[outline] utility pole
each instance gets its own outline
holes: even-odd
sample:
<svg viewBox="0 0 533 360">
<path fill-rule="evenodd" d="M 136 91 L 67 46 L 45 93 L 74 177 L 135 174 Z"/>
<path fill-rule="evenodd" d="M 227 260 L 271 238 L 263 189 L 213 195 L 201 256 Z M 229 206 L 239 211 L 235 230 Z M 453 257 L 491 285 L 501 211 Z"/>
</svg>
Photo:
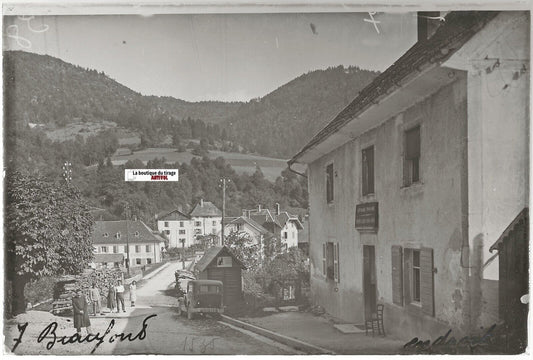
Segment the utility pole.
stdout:
<svg viewBox="0 0 533 360">
<path fill-rule="evenodd" d="M 130 215 L 130 210 L 129 203 L 126 203 L 125 207 L 126 227 L 126 254 L 127 252 L 126 266 L 127 270 L 128 278 L 130 277 L 130 265 L 129 246 L 129 227 L 128 222 Z"/>
<path fill-rule="evenodd" d="M 226 178 L 223 178 L 223 193 L 222 212 L 222 218 L 221 223 L 222 227 L 221 232 L 221 245 L 224 246 L 224 230 L 225 223 L 224 225 L 225 209 L 225 192 L 226 182 Z"/>
</svg>

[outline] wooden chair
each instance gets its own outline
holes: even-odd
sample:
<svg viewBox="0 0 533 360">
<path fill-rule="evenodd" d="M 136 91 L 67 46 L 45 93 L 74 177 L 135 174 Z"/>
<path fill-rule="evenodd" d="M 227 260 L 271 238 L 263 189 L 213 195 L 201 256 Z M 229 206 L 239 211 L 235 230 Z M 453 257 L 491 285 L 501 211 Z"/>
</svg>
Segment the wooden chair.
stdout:
<svg viewBox="0 0 533 360">
<path fill-rule="evenodd" d="M 377 331 L 379 335 L 381 335 L 385 336 L 385 332 L 384 328 L 383 319 L 384 305 L 382 304 L 377 304 L 377 308 L 375 313 L 371 314 L 371 315 L 370 319 L 366 319 L 365 322 L 365 334 L 368 335 L 368 332 L 371 328 L 372 332 L 372 337 L 376 331 Z"/>
</svg>

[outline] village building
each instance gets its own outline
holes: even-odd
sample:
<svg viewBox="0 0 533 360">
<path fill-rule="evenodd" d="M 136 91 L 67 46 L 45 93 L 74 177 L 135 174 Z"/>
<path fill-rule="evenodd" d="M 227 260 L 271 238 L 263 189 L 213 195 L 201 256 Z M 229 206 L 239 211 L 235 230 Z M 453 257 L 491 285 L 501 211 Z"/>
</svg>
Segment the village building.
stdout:
<svg viewBox="0 0 533 360">
<path fill-rule="evenodd" d="M 189 247 L 198 243 L 199 237 L 211 235 L 217 237 L 221 231 L 222 225 L 222 212 L 211 202 L 201 199 L 188 215 L 181 211 L 181 209 L 176 209 L 157 216 L 157 226 L 160 233 L 164 234 L 169 241 L 168 247 Z"/>
<path fill-rule="evenodd" d="M 137 220 L 121 220 L 117 221 L 96 221 L 91 237 L 95 253 L 95 258 L 94 262 L 98 266 L 114 267 L 122 265 L 126 266 L 129 252 L 130 263 L 130 267 L 137 267 L 157 263 L 161 261 L 162 257 L 162 252 L 165 246 L 164 239 L 156 234 L 145 224 L 141 221 Z M 120 264 L 121 256 L 124 262 Z"/>
<path fill-rule="evenodd" d="M 502 289 L 507 289 L 495 254 L 489 251 L 504 232 L 528 206 L 529 162 L 529 104 L 530 20 L 528 12 L 449 12 L 444 21 L 432 20 L 435 14 L 419 14 L 419 41 L 370 84 L 299 152 L 288 162 L 307 164 L 310 208 L 310 263 L 312 303 L 323 306 L 334 317 L 361 324 L 375 313 L 377 304 L 384 304 L 385 329 L 406 340 L 416 337 L 432 340 L 453 328 L 455 336 L 479 334 L 480 328 L 502 323 L 510 300 L 519 305 L 520 290 L 502 296 Z M 522 247 L 512 253 L 527 252 L 525 240 L 512 244 Z M 527 236 L 527 231 L 520 231 L 520 236 Z"/>
<path fill-rule="evenodd" d="M 246 234 L 252 241 L 252 245 L 258 245 L 261 249 L 265 241 L 274 237 L 274 234 L 273 234 L 261 225 L 254 220 L 246 216 L 242 216 L 238 217 L 225 218 L 224 233 L 225 239 L 233 233 L 240 234 Z"/>
<path fill-rule="evenodd" d="M 189 215 L 185 214 L 177 209 L 166 213 L 161 216 L 158 216 L 157 221 L 158 229 L 168 240 L 168 245 L 170 248 L 183 247 L 189 247 L 195 243 L 195 240 L 193 228 L 193 223 Z"/>
<path fill-rule="evenodd" d="M 272 211 L 268 209 L 262 208 L 260 204 L 257 209 L 247 210 L 243 210 L 243 216 L 246 216 L 262 226 L 270 232 L 281 241 L 281 243 L 285 249 L 298 246 L 298 237 L 299 231 L 303 230 L 303 226 L 298 217 L 298 216 L 290 214 L 286 211 L 280 211 L 280 204 L 276 204 L 276 209 Z"/>
</svg>

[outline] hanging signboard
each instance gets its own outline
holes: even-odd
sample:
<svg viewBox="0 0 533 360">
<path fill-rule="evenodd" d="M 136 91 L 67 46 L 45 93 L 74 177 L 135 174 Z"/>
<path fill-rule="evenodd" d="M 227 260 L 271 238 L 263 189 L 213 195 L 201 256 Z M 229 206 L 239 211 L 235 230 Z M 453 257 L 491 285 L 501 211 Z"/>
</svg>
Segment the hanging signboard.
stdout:
<svg viewBox="0 0 533 360">
<path fill-rule="evenodd" d="M 378 230 L 378 202 L 373 202 L 371 203 L 365 203 L 356 205 L 355 224 L 355 228 L 357 229 Z"/>
</svg>

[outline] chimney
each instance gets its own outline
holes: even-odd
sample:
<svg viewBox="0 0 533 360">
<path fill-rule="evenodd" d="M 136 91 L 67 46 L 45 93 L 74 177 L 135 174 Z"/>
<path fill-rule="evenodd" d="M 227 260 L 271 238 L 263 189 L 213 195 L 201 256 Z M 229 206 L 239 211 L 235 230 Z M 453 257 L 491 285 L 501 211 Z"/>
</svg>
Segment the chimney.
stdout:
<svg viewBox="0 0 533 360">
<path fill-rule="evenodd" d="M 204 204 L 203 199 L 200 199 L 200 205 L 202 208 Z"/>
<path fill-rule="evenodd" d="M 260 213 L 261 209 L 261 204 L 259 204 L 258 206 L 258 210 Z"/>
<path fill-rule="evenodd" d="M 440 17 L 441 13 L 438 11 L 418 11 L 417 14 L 417 22 L 418 42 L 422 42 L 428 40 L 434 34 L 441 23 Z"/>
<path fill-rule="evenodd" d="M 137 217 L 135 214 L 133 217 L 133 221 L 137 221 Z"/>
<path fill-rule="evenodd" d="M 179 204 L 177 208 L 179 212 L 183 212 L 183 207 L 180 203 L 180 206 Z"/>
<path fill-rule="evenodd" d="M 280 204 L 278 203 L 276 203 L 276 215 L 280 215 Z"/>
<path fill-rule="evenodd" d="M 246 211 L 244 208 L 242 211 L 242 217 L 246 217 Z"/>
</svg>

